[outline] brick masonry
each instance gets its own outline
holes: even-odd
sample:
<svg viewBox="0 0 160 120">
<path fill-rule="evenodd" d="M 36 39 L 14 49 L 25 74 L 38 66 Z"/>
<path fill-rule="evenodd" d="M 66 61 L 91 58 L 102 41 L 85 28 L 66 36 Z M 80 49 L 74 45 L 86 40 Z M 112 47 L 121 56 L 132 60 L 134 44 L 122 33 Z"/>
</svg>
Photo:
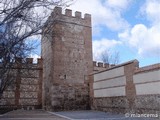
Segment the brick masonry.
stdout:
<svg viewBox="0 0 160 120">
<path fill-rule="evenodd" d="M 160 100 L 159 98 L 160 94 L 159 90 L 160 80 L 160 68 L 159 64 L 152 65 L 139 68 L 139 63 L 137 60 L 133 60 L 107 69 L 90 75 L 90 90 L 91 108 L 97 110 L 112 112 L 124 113 L 128 112 L 139 113 L 155 113 L 160 112 Z M 126 90 L 121 89 L 119 88 L 123 88 Z M 102 92 L 97 92 L 97 91 L 101 91 Z M 103 83 L 105 82 L 106 84 Z"/>
<path fill-rule="evenodd" d="M 62 8 L 56 6 L 47 22 L 53 24 L 48 24 L 43 30 L 41 46 L 42 48 L 42 58 L 38 60 L 38 64 L 33 64 L 33 59 L 29 58 L 26 60 L 30 67 L 26 68 L 22 63 L 12 69 L 15 74 L 15 83 L 12 85 L 4 92 L 3 97 L 0 102 L 0 108 L 6 107 L 27 108 L 42 108 L 46 110 L 55 111 L 91 109 L 113 112 L 131 112 L 135 111 L 141 113 L 160 111 L 160 93 L 159 89 L 160 83 L 160 64 L 157 64 L 139 68 L 137 59 L 118 65 L 114 65 L 104 64 L 100 62 L 98 63 L 94 61 L 92 63 L 92 38 L 91 15 L 85 14 L 83 19 L 80 12 L 75 12 L 75 16 L 72 16 L 72 10 L 66 9 L 64 14 L 62 14 Z"/>
<path fill-rule="evenodd" d="M 22 63 L 17 66 L 16 64 L 15 66 L 12 70 L 15 74 L 15 82 L 11 83 L 13 84 L 7 88 L 8 89 L 4 91 L 3 96 L 0 102 L 0 108 L 24 108 L 26 109 L 30 107 L 33 108 L 41 108 L 42 106 L 42 60 L 40 59 L 38 59 L 38 63 L 37 64 L 33 64 L 33 59 L 31 58 L 27 58 L 27 61 L 31 61 L 28 63 Z M 27 67 L 25 66 L 29 66 L 29 68 Z"/>
<path fill-rule="evenodd" d="M 50 30 L 50 26 L 48 26 L 44 29 L 42 39 L 42 55 L 44 64 L 43 65 L 43 86 L 44 89 L 43 94 L 43 101 L 44 109 L 57 111 L 62 110 L 88 109 L 89 109 L 89 87 L 88 74 L 92 72 L 93 68 L 92 67 L 92 55 L 91 20 L 91 16 L 86 13 L 83 19 L 80 12 L 75 12 L 75 16 L 72 16 L 72 11 L 67 9 L 66 8 L 65 14 L 62 14 L 62 8 L 56 7 L 51 15 L 48 20 L 53 22 L 52 26 L 52 30 Z"/>
</svg>

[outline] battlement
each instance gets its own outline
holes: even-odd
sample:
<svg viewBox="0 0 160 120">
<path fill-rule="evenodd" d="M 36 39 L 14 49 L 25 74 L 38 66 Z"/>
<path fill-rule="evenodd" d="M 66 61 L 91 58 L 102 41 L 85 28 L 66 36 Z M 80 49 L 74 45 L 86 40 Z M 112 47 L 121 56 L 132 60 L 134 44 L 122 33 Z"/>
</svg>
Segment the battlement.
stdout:
<svg viewBox="0 0 160 120">
<path fill-rule="evenodd" d="M 93 61 L 93 67 L 106 68 L 106 69 L 109 68 L 114 67 L 116 65 L 104 63 L 95 61 Z"/>
<path fill-rule="evenodd" d="M 37 61 L 36 63 L 34 60 L 34 58 L 16 58 L 15 61 L 15 63 L 21 63 L 32 64 L 36 65 L 34 64 L 42 64 L 42 58 L 37 58 L 36 62 Z"/>
<path fill-rule="evenodd" d="M 37 58 L 37 62 L 34 61 L 34 58 L 24 58 L 26 59 L 22 58 L 16 58 L 13 64 L 14 64 L 14 68 L 15 67 L 18 65 L 19 66 L 20 64 L 21 67 L 26 68 L 26 64 L 28 67 L 28 64 L 31 68 L 31 65 L 33 69 L 35 67 L 42 68 L 42 63 L 43 65 L 42 60 L 42 58 Z M 2 63 L 1 61 L 0 64 L 0 68 L 2 64 Z"/>
<path fill-rule="evenodd" d="M 78 11 L 75 12 L 75 16 L 72 15 L 72 10 L 70 9 L 65 9 L 65 14 L 62 13 L 62 8 L 60 7 L 55 7 L 52 13 L 53 16 L 53 14 L 58 15 L 64 15 L 69 17 L 73 17 L 83 19 L 87 19 L 91 20 L 91 15 L 86 13 L 84 14 L 84 18 L 82 18 L 82 13 Z"/>
<path fill-rule="evenodd" d="M 135 74 L 143 72 L 147 72 L 155 70 L 160 69 L 160 63 L 156 63 L 158 64 L 154 64 L 152 65 L 146 66 L 139 68 L 138 67 L 135 71 Z"/>
<path fill-rule="evenodd" d="M 109 68 L 109 64 L 106 64 L 101 62 L 93 61 L 93 73 L 98 72 L 105 70 Z"/>
<path fill-rule="evenodd" d="M 57 21 L 67 22 L 71 23 L 71 22 L 73 23 L 80 24 L 82 25 L 91 27 L 91 15 L 89 14 L 84 14 L 84 17 L 82 17 L 82 13 L 78 11 L 77 11 L 74 13 L 71 12 L 73 11 L 69 9 L 65 9 L 65 13 L 63 15 L 62 10 L 62 8 L 60 7 L 55 7 L 49 18 L 51 20 L 53 19 Z M 75 14 L 75 16 L 72 15 Z M 70 20 L 67 20 L 68 19 Z"/>
</svg>

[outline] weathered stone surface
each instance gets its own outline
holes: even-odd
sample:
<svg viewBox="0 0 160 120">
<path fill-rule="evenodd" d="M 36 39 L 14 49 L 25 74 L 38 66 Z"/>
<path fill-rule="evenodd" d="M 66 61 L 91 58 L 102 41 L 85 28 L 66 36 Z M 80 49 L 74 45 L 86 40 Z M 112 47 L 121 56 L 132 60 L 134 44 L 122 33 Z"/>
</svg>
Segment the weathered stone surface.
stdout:
<svg viewBox="0 0 160 120">
<path fill-rule="evenodd" d="M 20 90 L 23 91 L 29 91 L 33 92 L 34 91 L 38 91 L 39 89 L 38 85 L 20 85 Z"/>
<path fill-rule="evenodd" d="M 52 109 L 55 111 L 64 110 L 68 110 L 85 109 L 89 109 L 89 102 L 88 87 L 85 87 L 81 85 L 79 85 L 73 86 L 75 85 L 70 86 L 66 85 L 54 85 L 56 86 L 52 86 L 51 97 L 51 103 Z"/>
<path fill-rule="evenodd" d="M 19 104 L 23 106 L 23 105 L 34 106 L 34 105 L 38 105 L 38 100 L 36 99 L 31 98 L 33 99 L 19 99 Z"/>
<path fill-rule="evenodd" d="M 39 73 L 38 70 L 34 70 L 34 69 L 29 68 L 27 69 L 23 69 L 19 72 L 22 72 L 20 73 L 22 77 L 27 77 L 25 78 L 30 77 L 34 77 L 32 78 L 37 77 L 39 77 Z"/>
<path fill-rule="evenodd" d="M 133 61 L 131 61 L 118 66 L 116 66 L 109 68 L 108 69 L 94 74 L 92 78 L 94 77 L 94 81 L 92 79 L 91 81 L 92 85 L 93 83 L 93 88 L 91 88 L 91 92 L 93 89 L 94 93 L 91 94 L 93 102 L 93 108 L 95 109 L 107 111 L 111 111 L 116 109 L 117 108 L 116 112 L 124 112 L 128 110 L 129 108 L 131 111 L 134 106 L 135 88 L 134 84 L 133 83 L 133 76 L 135 68 L 135 65 L 137 65 L 137 61 L 135 60 Z"/>
<path fill-rule="evenodd" d="M 20 92 L 20 98 L 38 98 L 38 93 L 36 92 Z"/>
<path fill-rule="evenodd" d="M 159 110 L 160 112 L 160 95 L 143 95 L 139 96 L 136 96 L 136 100 L 135 101 L 137 110 L 138 109 L 147 109 L 145 110 L 149 109 L 156 110 L 158 111 Z"/>
<path fill-rule="evenodd" d="M 48 26 L 44 29 L 44 33 L 42 37 L 42 55 L 44 64 L 43 65 L 43 71 L 44 93 L 43 95 L 44 99 L 44 103 L 45 108 L 53 110 L 64 110 L 85 109 L 88 107 L 89 103 L 88 80 L 88 74 L 92 72 L 93 68 L 92 67 L 92 52 L 91 29 L 91 17 L 86 15 L 85 18 L 81 18 L 80 12 L 77 12 L 75 17 L 71 16 L 71 11 L 67 12 L 65 16 L 59 11 L 57 16 L 55 13 L 56 11 L 61 9 L 56 8 L 49 19 L 54 21 L 51 32 L 47 33 L 48 30 L 50 30 L 50 26 Z M 85 87 L 83 86 L 88 85 Z M 55 17 L 56 16 L 56 20 Z"/>
<path fill-rule="evenodd" d="M 15 99 L 9 99 L 5 98 L 4 100 L 3 97 L 0 101 L 1 108 L 3 108 L 3 106 L 8 105 L 15 105 Z"/>
<path fill-rule="evenodd" d="M 113 66 L 108 64 L 92 62 L 92 52 L 91 17 L 89 14 L 85 14 L 83 19 L 81 16 L 81 12 L 76 12 L 74 17 L 71 10 L 66 10 L 66 14 L 62 14 L 62 9 L 55 6 L 55 9 L 49 18 L 54 23 L 43 29 L 42 42 L 42 59 L 38 59 L 38 64 L 33 64 L 33 58 L 26 59 L 27 66 L 23 63 L 15 64 L 10 72 L 14 77 L 12 85 L 7 88 L 0 101 L 0 107 L 7 106 L 13 106 L 16 108 L 42 106 L 42 104 L 44 109 L 56 111 L 67 110 L 74 110 L 87 109 L 91 108 L 97 110 L 112 112 L 131 112 L 146 113 L 156 111 L 160 111 L 160 104 L 159 85 L 160 85 L 159 72 L 160 64 L 157 64 L 141 68 L 139 68 L 137 60 L 130 61 L 119 65 Z"/>
<path fill-rule="evenodd" d="M 98 98 L 94 99 L 93 103 L 94 101 L 94 109 L 98 110 L 102 110 L 108 112 L 114 112 L 111 110 L 116 109 L 117 109 L 117 112 L 121 112 L 119 111 L 124 112 L 128 109 L 128 102 L 126 97 L 107 97 L 109 98 L 105 97 L 107 98 Z"/>
<path fill-rule="evenodd" d="M 34 84 L 38 84 L 38 79 L 36 78 L 22 78 L 21 80 L 21 84 L 30 84 L 30 85 Z"/>
<path fill-rule="evenodd" d="M 40 106 L 42 103 L 42 75 L 41 71 L 42 71 L 41 61 L 39 58 L 38 63 L 39 64 L 32 64 L 31 61 L 27 64 L 29 64 L 29 67 L 25 67 L 27 66 L 22 63 L 22 65 L 18 67 L 15 64 L 15 68 L 14 66 L 13 70 L 15 78 L 15 81 L 12 82 L 14 83 L 10 85 L 4 92 L 1 100 L 0 101 L 1 108 L 3 109 L 3 107 L 8 106 L 15 108 L 20 108 L 25 105 L 34 106 Z"/>
<path fill-rule="evenodd" d="M 14 98 L 15 96 L 15 92 L 13 91 L 5 91 L 3 94 L 3 98 Z"/>
</svg>

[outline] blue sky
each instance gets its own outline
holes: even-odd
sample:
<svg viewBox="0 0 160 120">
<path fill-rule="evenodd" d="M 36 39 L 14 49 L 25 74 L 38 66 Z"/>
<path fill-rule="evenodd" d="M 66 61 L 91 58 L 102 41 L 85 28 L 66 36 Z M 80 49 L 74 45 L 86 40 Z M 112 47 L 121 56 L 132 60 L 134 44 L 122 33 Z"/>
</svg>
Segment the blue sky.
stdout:
<svg viewBox="0 0 160 120">
<path fill-rule="evenodd" d="M 121 63 L 125 62 L 129 60 L 136 59 L 140 61 L 140 66 L 144 66 L 160 62 L 160 6 L 160 0 L 76 0 L 76 2 L 68 8 L 73 10 L 73 12 L 80 11 L 84 14 L 84 13 L 88 13 L 92 15 L 92 26 L 93 30 L 92 34 L 93 46 L 93 59 L 97 61 L 101 61 L 100 57 L 99 57 L 101 53 L 105 50 L 109 50 L 118 51 L 120 55 L 120 61 Z"/>
</svg>

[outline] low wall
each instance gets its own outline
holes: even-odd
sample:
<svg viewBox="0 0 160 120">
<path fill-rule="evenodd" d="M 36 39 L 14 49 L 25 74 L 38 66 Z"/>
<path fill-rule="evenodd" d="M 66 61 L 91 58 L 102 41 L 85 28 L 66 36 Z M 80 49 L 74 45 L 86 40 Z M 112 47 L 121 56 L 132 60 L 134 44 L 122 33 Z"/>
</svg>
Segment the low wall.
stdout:
<svg viewBox="0 0 160 120">
<path fill-rule="evenodd" d="M 137 60 L 133 60 L 123 64 L 115 66 L 106 70 L 100 72 L 94 73 L 94 74 L 90 76 L 90 89 L 91 105 L 92 109 L 114 112 L 126 112 L 135 111 L 143 113 L 147 111 L 147 112 L 156 111 L 160 111 L 160 99 L 159 101 L 160 93 L 160 64 L 153 65 L 141 68 L 138 67 L 138 62 Z"/>
<path fill-rule="evenodd" d="M 95 73 L 94 74 L 90 76 L 90 95 L 92 103 L 91 102 L 92 109 L 100 110 L 104 111 L 117 112 L 124 112 L 130 109 L 133 109 L 134 104 L 135 92 L 135 88 L 133 82 L 133 77 L 134 71 L 138 66 L 138 62 L 137 60 L 133 60 L 123 64 L 111 67 L 106 70 Z M 93 83 L 93 88 L 92 86 Z"/>
<path fill-rule="evenodd" d="M 156 111 L 160 111 L 160 64 L 157 64 L 153 65 L 141 68 L 135 71 L 135 73 L 133 77 L 134 85 L 135 83 L 136 93 L 136 98 L 135 102 L 137 111 L 142 112 L 149 111 L 151 112 Z"/>
<path fill-rule="evenodd" d="M 28 109 L 41 108 L 42 102 L 42 60 L 40 59 L 38 59 L 38 63 L 36 64 L 32 64 L 33 60 L 32 58 L 28 58 L 30 59 L 26 59 L 31 62 L 26 64 L 28 64 L 29 65 L 25 65 L 22 63 L 19 67 L 15 67 L 11 70 L 14 72 L 15 72 L 15 80 L 4 92 L 1 100 L 0 101 L 0 109 L 4 109 L 10 108 L 8 109 L 15 108 L 13 109 L 20 108 L 26 108 Z M 28 66 L 30 67 L 27 67 Z"/>
</svg>

